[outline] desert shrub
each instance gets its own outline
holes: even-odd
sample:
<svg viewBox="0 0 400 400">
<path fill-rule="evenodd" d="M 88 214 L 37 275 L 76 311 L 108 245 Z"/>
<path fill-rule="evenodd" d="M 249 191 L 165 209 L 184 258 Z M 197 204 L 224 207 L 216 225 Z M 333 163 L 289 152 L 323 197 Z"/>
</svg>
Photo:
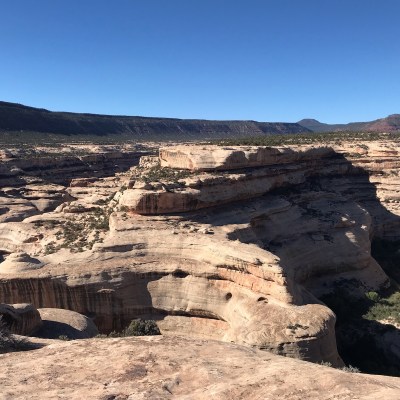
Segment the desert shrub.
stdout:
<svg viewBox="0 0 400 400">
<path fill-rule="evenodd" d="M 323 296 L 321 300 L 331 308 L 337 316 L 336 333 L 339 354 L 348 366 L 344 370 L 350 372 L 358 372 L 356 368 L 363 372 L 375 374 L 382 374 L 396 376 L 400 376 L 400 370 L 387 356 L 382 348 L 381 337 L 388 331 L 395 329 L 393 326 L 380 323 L 379 321 L 386 320 L 394 322 L 400 322 L 400 293 L 394 288 L 380 292 L 367 292 L 365 296 L 357 297 L 354 282 L 344 281 L 331 294 Z"/>
<path fill-rule="evenodd" d="M 156 165 L 147 170 L 143 172 L 143 174 L 138 177 L 138 180 L 141 180 L 145 182 L 158 182 L 156 181 L 174 182 L 176 183 L 181 179 L 187 178 L 193 174 L 193 172 L 189 170 L 185 170 L 175 169 L 167 167 L 161 167 L 160 165 Z"/>
<path fill-rule="evenodd" d="M 44 249 L 44 255 L 55 253 L 62 248 L 70 249 L 73 252 L 81 252 L 87 249 L 92 249 L 93 245 L 102 241 L 104 239 L 100 238 L 100 232 L 106 232 L 109 228 L 109 218 L 113 210 L 108 207 L 96 207 L 80 215 L 80 219 L 75 221 L 66 221 L 60 224 L 60 230 L 55 233 L 56 239 L 62 243 L 53 241 L 47 244 Z M 89 236 L 93 240 L 88 240 Z"/>
<path fill-rule="evenodd" d="M 355 373 L 359 373 L 360 371 L 360 369 L 356 367 L 354 367 L 350 365 L 348 366 L 342 367 L 341 370 L 346 372 Z"/>
<path fill-rule="evenodd" d="M 107 337 L 119 337 L 140 336 L 145 336 L 160 335 L 161 333 L 155 321 L 153 320 L 148 320 L 136 319 L 131 321 L 130 325 L 121 332 L 111 332 Z"/>
<path fill-rule="evenodd" d="M 155 321 L 153 320 L 145 320 L 137 319 L 132 321 L 131 321 L 130 325 L 123 331 L 124 336 L 140 336 L 161 335 L 160 331 Z"/>
<path fill-rule="evenodd" d="M 359 373 L 360 371 L 361 370 L 356 367 L 351 366 L 353 365 L 349 365 L 342 367 L 337 369 L 339 369 L 346 372 L 355 373 Z M 332 367 L 333 368 L 331 363 L 330 362 L 322 361 L 318 364 L 320 365 L 328 367 Z"/>
<path fill-rule="evenodd" d="M 374 304 L 370 307 L 368 311 L 364 316 L 366 319 L 379 321 L 382 320 L 390 320 L 394 322 L 400 323 L 400 292 L 394 292 L 389 296 L 385 298 L 380 298 L 378 294 L 378 300 L 373 300 Z"/>
<path fill-rule="evenodd" d="M 322 361 L 318 363 L 320 364 L 320 365 L 328 367 L 332 367 L 332 363 L 330 362 Z"/>
<path fill-rule="evenodd" d="M 286 144 L 290 145 L 295 144 L 322 143 L 327 143 L 352 140 L 353 141 L 374 141 L 384 138 L 387 140 L 393 140 L 398 141 L 400 138 L 398 134 L 399 133 L 383 134 L 372 132 L 340 131 L 342 132 L 325 132 L 321 133 L 315 132 L 292 134 L 267 134 L 260 136 L 250 136 L 239 138 L 234 138 L 216 139 L 210 142 L 222 146 L 248 145 L 261 146 L 274 146 Z"/>
<path fill-rule="evenodd" d="M 378 293 L 374 291 L 372 291 L 365 293 L 365 294 L 367 298 L 368 299 L 376 303 L 377 302 L 380 300 L 380 297 Z"/>
</svg>

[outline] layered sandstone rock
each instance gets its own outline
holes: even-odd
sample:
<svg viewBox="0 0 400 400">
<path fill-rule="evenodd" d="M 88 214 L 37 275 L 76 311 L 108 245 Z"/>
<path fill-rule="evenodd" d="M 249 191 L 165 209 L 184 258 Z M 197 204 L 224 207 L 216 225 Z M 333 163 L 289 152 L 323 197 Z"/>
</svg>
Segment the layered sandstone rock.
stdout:
<svg viewBox="0 0 400 400">
<path fill-rule="evenodd" d="M 0 249 L 5 260 L 0 266 L 0 302 L 30 302 L 40 308 L 64 308 L 91 316 L 101 332 L 123 329 L 134 317 L 155 318 L 164 334 L 178 333 L 239 343 L 313 361 L 328 361 L 335 365 L 342 364 L 336 349 L 334 327 L 335 315 L 317 299 L 343 280 L 357 281 L 360 293 L 385 287 L 389 279 L 370 254 L 370 240 L 373 235 L 399 238 L 399 221 L 396 194 L 397 180 L 387 171 L 397 171 L 397 144 L 370 144 L 366 147 L 345 143 L 333 149 L 304 146 L 285 148 L 239 149 L 200 148 L 198 158 L 195 146 L 162 150 L 160 163 L 197 170 L 174 182 L 165 177 L 149 181 L 145 175 L 156 166 L 153 159 L 147 159 L 126 173 L 100 179 L 77 179 L 64 191 L 65 201 L 54 211 L 32 215 L 19 222 L 8 222 L 0 226 Z M 40 265 L 40 269 L 18 268 L 17 252 L 25 252 Z M 381 196 L 391 197 L 388 203 L 379 202 Z M 203 172 L 198 169 L 214 170 L 218 172 Z"/>
<path fill-rule="evenodd" d="M 275 189 L 291 185 L 298 185 L 305 182 L 308 177 L 320 174 L 337 174 L 339 168 L 349 169 L 349 165 L 337 163 L 337 155 L 329 148 L 308 148 L 296 152 L 292 149 L 256 148 L 233 149 L 214 147 L 201 147 L 196 154 L 197 148 L 186 146 L 182 146 L 175 150 L 160 149 L 161 166 L 165 164 L 176 167 L 205 171 L 210 170 L 230 170 L 237 168 L 235 172 L 193 175 L 175 182 L 157 183 L 148 183 L 136 182 L 132 189 L 126 190 L 119 201 L 121 205 L 141 214 L 153 214 L 191 211 L 237 201 L 258 197 Z M 186 151 L 186 158 L 182 159 L 181 151 Z M 328 162 L 324 159 L 329 157 Z"/>
<path fill-rule="evenodd" d="M 213 170 L 229 170 L 256 167 L 260 167 L 270 165 L 279 165 L 298 162 L 332 156 L 333 149 L 321 147 L 308 149 L 304 152 L 285 147 L 267 147 L 245 146 L 226 147 L 220 146 L 201 146 L 181 145 L 183 146 L 165 147 L 160 149 L 160 162 L 162 167 L 167 167 L 202 171 Z"/>
</svg>

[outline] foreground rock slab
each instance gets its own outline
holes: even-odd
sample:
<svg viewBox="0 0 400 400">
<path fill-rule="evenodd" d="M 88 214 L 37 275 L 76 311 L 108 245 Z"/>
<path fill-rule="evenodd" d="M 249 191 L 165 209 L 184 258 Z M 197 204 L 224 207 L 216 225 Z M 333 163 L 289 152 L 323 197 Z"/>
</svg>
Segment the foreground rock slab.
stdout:
<svg viewBox="0 0 400 400">
<path fill-rule="evenodd" d="M 378 376 L 349 373 L 327 367 L 274 355 L 270 353 L 236 345 L 214 341 L 196 340 L 179 337 L 141 337 L 139 338 L 95 339 L 66 342 L 52 341 L 52 344 L 39 350 L 23 353 L 12 353 L 0 356 L 0 377 L 2 384 L 0 399 L 136 399 L 255 399 L 307 400 L 398 399 L 400 392 L 400 379 Z"/>
</svg>

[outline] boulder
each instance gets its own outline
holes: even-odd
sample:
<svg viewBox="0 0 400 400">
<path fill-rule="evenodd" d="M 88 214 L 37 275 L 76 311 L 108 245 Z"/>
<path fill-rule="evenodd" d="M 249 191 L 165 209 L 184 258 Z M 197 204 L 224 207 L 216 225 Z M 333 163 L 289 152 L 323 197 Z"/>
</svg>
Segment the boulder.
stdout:
<svg viewBox="0 0 400 400">
<path fill-rule="evenodd" d="M 68 310 L 51 308 L 39 308 L 38 310 L 43 323 L 40 329 L 35 334 L 36 337 L 55 339 L 60 337 L 66 337 L 70 339 L 82 339 L 94 337 L 99 333 L 97 327 L 90 318 L 76 312 Z"/>
</svg>

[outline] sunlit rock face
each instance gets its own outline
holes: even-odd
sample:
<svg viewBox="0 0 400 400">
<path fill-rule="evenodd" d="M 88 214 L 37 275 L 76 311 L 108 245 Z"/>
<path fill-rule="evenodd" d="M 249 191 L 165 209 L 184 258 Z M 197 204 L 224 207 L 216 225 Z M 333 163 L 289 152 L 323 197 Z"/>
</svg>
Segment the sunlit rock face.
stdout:
<svg viewBox="0 0 400 400">
<path fill-rule="evenodd" d="M 241 399 L 306 399 L 311 400 L 348 399 L 371 400 L 376 399 L 397 400 L 400 389 L 400 378 L 345 372 L 324 366 L 278 356 L 267 352 L 231 343 L 178 336 L 153 336 L 147 337 L 79 340 L 73 341 L 52 341 L 45 347 L 29 352 L 8 354 L 2 357 L 1 369 L 7 372 L 7 378 L 2 383 L 2 395 L 6 398 L 52 399 L 63 396 L 69 399 L 135 398 L 140 399 L 166 399 L 171 398 L 205 400 L 215 397 L 222 400 Z"/>
<path fill-rule="evenodd" d="M 52 211 L 37 211 L 16 222 L 4 222 L 0 227 L 0 250 L 3 260 L 0 264 L 0 301 L 8 303 L 29 302 L 40 308 L 65 308 L 92 317 L 102 333 L 121 329 L 136 317 L 156 319 L 164 335 L 174 333 L 238 343 L 312 361 L 328 361 L 335 365 L 342 364 L 336 349 L 334 326 L 336 317 L 318 298 L 331 290 L 340 280 L 355 279 L 361 292 L 387 286 L 388 278 L 370 254 L 370 240 L 375 235 L 398 238 L 397 171 L 399 166 L 396 143 L 374 143 L 361 146 L 350 144 L 323 147 L 299 146 L 276 148 L 232 148 L 185 146 L 162 148 L 159 161 L 168 169 L 162 170 L 149 158 L 129 171 L 102 178 L 93 177 L 77 178 L 59 191 L 64 193 L 64 200 Z"/>
</svg>

